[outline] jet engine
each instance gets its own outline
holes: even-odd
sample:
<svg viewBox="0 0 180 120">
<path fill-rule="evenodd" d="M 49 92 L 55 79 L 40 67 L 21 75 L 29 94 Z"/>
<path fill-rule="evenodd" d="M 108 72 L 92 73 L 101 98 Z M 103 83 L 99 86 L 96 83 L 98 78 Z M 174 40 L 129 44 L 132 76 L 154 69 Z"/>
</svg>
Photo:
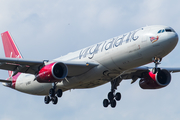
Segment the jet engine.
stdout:
<svg viewBox="0 0 180 120">
<path fill-rule="evenodd" d="M 56 63 L 53 63 L 46 65 L 41 69 L 36 77 L 37 81 L 41 83 L 48 83 L 59 82 L 63 80 L 67 75 L 68 71 L 67 67 L 64 63 L 58 62 L 54 62 Z"/>
<path fill-rule="evenodd" d="M 171 81 L 171 75 L 167 70 L 163 69 L 164 70 L 160 70 L 155 74 L 154 74 L 151 72 L 144 74 L 144 75 L 139 82 L 139 84 L 142 89 L 157 89 L 162 88 L 168 85 Z"/>
</svg>

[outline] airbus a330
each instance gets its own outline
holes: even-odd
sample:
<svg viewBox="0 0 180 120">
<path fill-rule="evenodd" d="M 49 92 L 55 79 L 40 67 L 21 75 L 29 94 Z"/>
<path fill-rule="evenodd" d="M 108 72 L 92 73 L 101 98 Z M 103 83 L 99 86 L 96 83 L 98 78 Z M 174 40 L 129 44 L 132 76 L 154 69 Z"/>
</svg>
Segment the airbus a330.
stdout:
<svg viewBox="0 0 180 120">
<path fill-rule="evenodd" d="M 44 99 L 45 104 L 49 104 L 51 102 L 56 105 L 58 101 L 58 97 L 60 98 L 65 91 L 73 89 L 78 89 L 91 88 L 99 86 L 110 82 L 111 84 L 110 92 L 107 94 L 107 98 L 103 102 L 103 106 L 108 108 L 109 104 L 112 108 L 116 107 L 116 103 L 122 98 L 120 92 L 116 92 L 119 84 L 124 80 L 128 79 L 132 80 L 131 83 L 133 83 L 139 80 L 139 86 L 143 89 L 157 89 L 165 87 L 171 82 L 171 72 L 180 72 L 180 68 L 159 68 L 158 66 L 164 57 L 170 53 L 174 49 L 178 42 L 178 36 L 176 32 L 170 27 L 159 25 L 152 26 L 147 26 L 124 34 L 96 44 L 74 52 L 69 53 L 66 55 L 58 58 L 51 61 L 46 60 L 42 61 L 36 60 L 27 60 L 23 58 L 8 31 L 1 34 L 6 58 L 0 58 L 0 69 L 8 70 L 9 76 L 6 80 L 1 79 L 0 81 L 3 85 L 28 94 L 45 96 Z M 152 62 L 154 62 L 154 67 L 147 67 L 142 65 L 144 65 Z"/>
</svg>

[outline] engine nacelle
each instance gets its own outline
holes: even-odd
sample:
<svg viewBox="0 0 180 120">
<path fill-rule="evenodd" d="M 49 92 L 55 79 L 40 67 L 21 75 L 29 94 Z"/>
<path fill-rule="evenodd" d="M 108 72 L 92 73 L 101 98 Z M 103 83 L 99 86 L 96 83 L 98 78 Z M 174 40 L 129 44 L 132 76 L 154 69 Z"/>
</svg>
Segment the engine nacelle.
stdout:
<svg viewBox="0 0 180 120">
<path fill-rule="evenodd" d="M 139 82 L 140 87 L 143 89 L 157 89 L 162 88 L 168 85 L 171 81 L 171 75 L 167 70 L 163 69 L 164 70 L 160 70 L 155 74 L 154 74 L 151 72 L 148 73 L 143 76 Z"/>
<path fill-rule="evenodd" d="M 59 62 L 55 63 L 57 62 L 53 63 L 52 63 L 45 66 L 41 69 L 36 77 L 37 81 L 41 83 L 48 83 L 59 82 L 63 80 L 67 75 L 68 71 L 67 66 L 63 63 Z"/>
</svg>

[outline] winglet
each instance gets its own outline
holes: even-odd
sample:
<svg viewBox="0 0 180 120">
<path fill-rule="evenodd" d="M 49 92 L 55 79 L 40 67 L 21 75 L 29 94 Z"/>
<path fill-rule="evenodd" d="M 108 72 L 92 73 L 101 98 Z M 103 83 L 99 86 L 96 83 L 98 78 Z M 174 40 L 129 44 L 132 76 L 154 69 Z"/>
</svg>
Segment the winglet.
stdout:
<svg viewBox="0 0 180 120">
<path fill-rule="evenodd" d="M 6 57 L 11 58 L 22 58 L 22 54 L 21 56 L 19 49 L 18 51 L 18 48 L 15 44 L 15 43 L 12 38 L 8 31 L 5 32 L 1 34 L 4 50 L 5 54 Z M 12 74 L 14 73 L 12 71 L 8 71 L 10 77 Z"/>
</svg>

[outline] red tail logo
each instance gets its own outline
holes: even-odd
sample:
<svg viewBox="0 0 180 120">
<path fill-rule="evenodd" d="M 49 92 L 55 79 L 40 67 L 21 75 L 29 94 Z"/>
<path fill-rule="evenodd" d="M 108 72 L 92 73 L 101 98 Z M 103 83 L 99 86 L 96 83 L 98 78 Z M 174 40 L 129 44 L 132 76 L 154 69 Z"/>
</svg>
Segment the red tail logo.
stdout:
<svg viewBox="0 0 180 120">
<path fill-rule="evenodd" d="M 4 50 L 5 54 L 6 57 L 13 58 L 22 58 L 22 57 L 18 49 L 13 40 L 8 31 L 5 32 L 1 34 L 1 35 L 3 43 Z M 9 76 L 13 75 L 12 74 L 12 71 L 9 71 Z"/>
</svg>

